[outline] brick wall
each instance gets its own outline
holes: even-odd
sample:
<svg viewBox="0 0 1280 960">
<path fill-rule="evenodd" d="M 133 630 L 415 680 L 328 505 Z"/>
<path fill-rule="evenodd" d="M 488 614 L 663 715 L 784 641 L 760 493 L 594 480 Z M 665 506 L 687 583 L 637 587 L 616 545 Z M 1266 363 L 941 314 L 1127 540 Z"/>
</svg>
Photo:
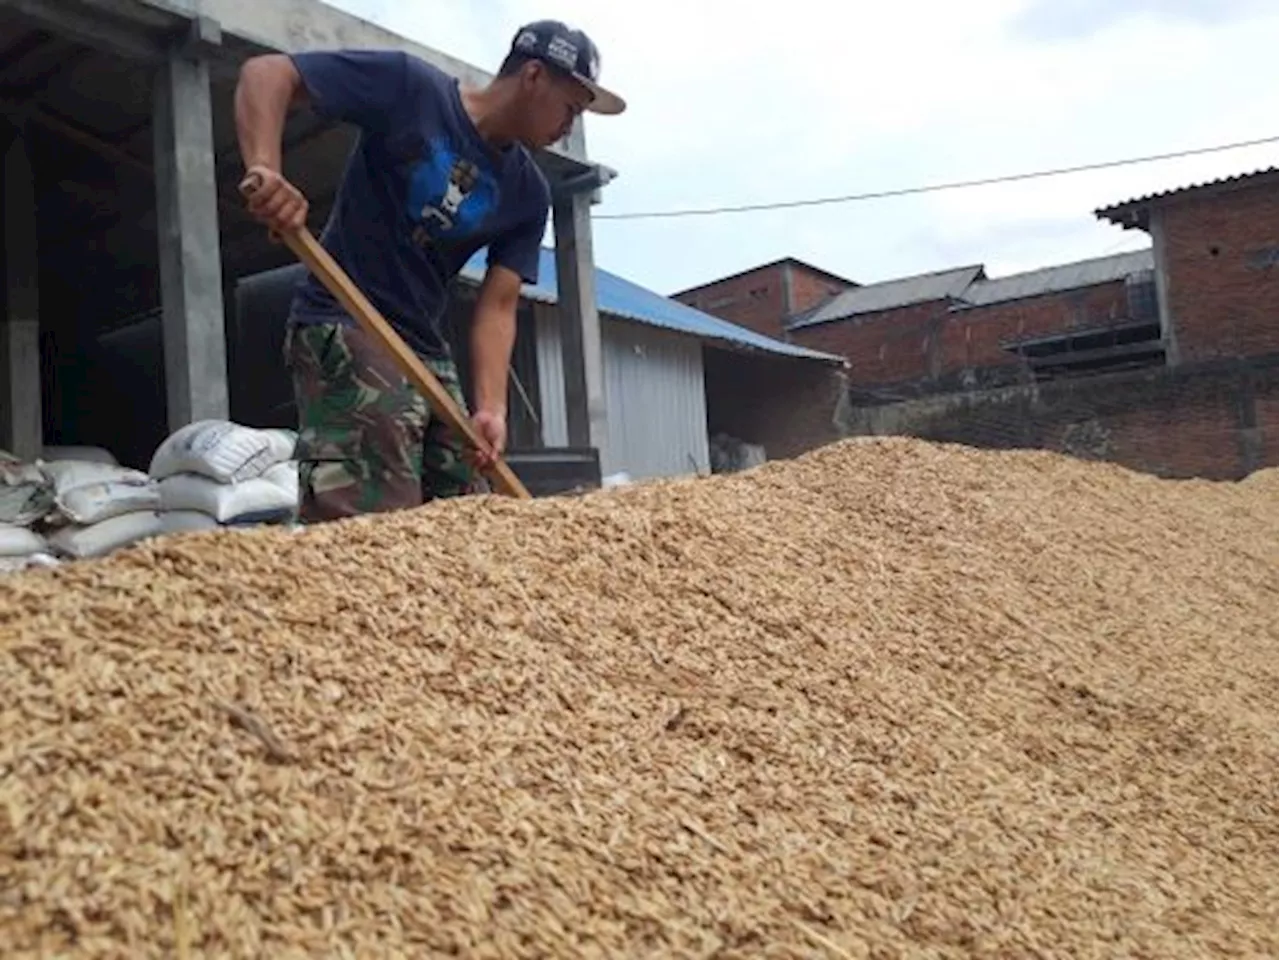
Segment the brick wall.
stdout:
<svg viewBox="0 0 1280 960">
<path fill-rule="evenodd" d="M 790 264 L 790 277 L 791 299 L 788 311 L 789 315 L 796 315 L 811 309 L 828 300 L 842 291 L 849 288 L 849 284 L 837 282 L 834 278 L 805 269 L 802 264 Z"/>
<path fill-rule="evenodd" d="M 1277 354 L 1273 354 L 1246 361 L 1209 361 L 1172 368 L 1094 376 L 1087 379 L 946 394 L 897 404 L 849 409 L 845 429 L 853 435 L 905 434 L 941 442 L 952 442 L 987 448 L 1044 448 L 1084 458 L 1110 461 L 1159 476 L 1179 478 L 1238 479 L 1261 467 L 1276 466 Z"/>
<path fill-rule="evenodd" d="M 1276 357 L 1280 306 L 1277 293 L 1277 195 L 1274 179 L 1242 189 L 1197 191 L 1160 200 L 1153 218 L 1153 237 L 1163 266 L 1179 366 L 1131 374 L 1098 374 L 1069 382 L 1029 385 L 1021 360 L 1004 345 L 1132 320 L 1124 281 L 979 307 L 955 307 L 944 301 L 920 304 L 792 331 L 793 342 L 847 357 L 853 402 L 881 405 L 852 409 L 853 433 L 878 423 L 901 421 L 903 432 L 983 446 L 1049 447 L 1109 459 L 1160 475 L 1232 478 L 1277 461 Z"/>
<path fill-rule="evenodd" d="M 1256 430 L 1259 462 L 1276 466 L 1278 458 L 1278 443 L 1280 436 L 1278 429 L 1278 418 L 1280 418 L 1280 404 L 1277 400 L 1277 392 L 1273 389 L 1269 391 L 1263 390 L 1256 399 L 1254 408 L 1256 413 L 1257 423 Z"/>
<path fill-rule="evenodd" d="M 849 379 L 854 386 L 876 386 L 923 379 L 930 375 L 931 366 L 936 367 L 936 333 L 945 319 L 948 305 L 945 301 L 931 301 L 896 309 L 872 313 L 845 320 L 798 328 L 791 332 L 790 340 L 801 346 L 842 356 L 850 362 Z"/>
<path fill-rule="evenodd" d="M 748 272 L 674 296 L 675 299 L 704 312 L 740 325 L 766 336 L 779 337 L 783 334 L 782 320 L 786 314 L 784 296 L 783 267 L 779 265 Z"/>
<path fill-rule="evenodd" d="M 1016 356 L 1001 346 L 1007 342 L 1051 336 L 1085 328 L 1103 326 L 1125 320 L 1128 314 L 1127 292 L 1123 280 L 1074 290 L 954 311 L 948 318 L 942 329 L 940 373 L 945 374 L 967 369 L 1017 364 Z"/>
<path fill-rule="evenodd" d="M 1190 362 L 1217 357 L 1246 356 L 1277 350 L 1278 301 L 1276 260 L 1278 207 L 1275 183 L 1264 184 L 1226 193 L 1193 193 L 1160 207 L 1153 219 L 1153 233 L 1162 232 L 1169 307 L 1180 361 Z"/>
<path fill-rule="evenodd" d="M 978 307 L 952 308 L 948 301 L 933 301 L 794 330 L 789 338 L 799 345 L 844 356 L 850 363 L 849 377 L 853 387 L 899 387 L 905 395 L 915 395 L 991 381 L 991 372 L 1005 370 L 1011 380 L 1020 368 L 1019 358 L 1001 345 L 1008 342 L 1047 336 L 1120 321 L 1127 317 L 1127 295 L 1123 280 L 1075 290 Z"/>
<path fill-rule="evenodd" d="M 1093 459 L 1106 459 L 1162 476 L 1186 478 L 1237 479 L 1252 469 L 1241 462 L 1242 427 L 1237 414 L 1237 392 L 1228 385 L 1207 381 L 1170 396 L 1167 405 L 1144 404 L 1046 428 L 1040 438 L 1039 446 Z"/>
<path fill-rule="evenodd" d="M 726 433 L 745 442 L 763 445 L 770 460 L 792 457 L 840 438 L 849 384 L 841 371 L 825 364 L 778 357 L 755 356 L 706 347 L 703 352 L 709 434 Z"/>
<path fill-rule="evenodd" d="M 712 315 L 774 338 L 783 339 L 785 334 L 784 318 L 814 307 L 850 285 L 833 277 L 807 268 L 801 263 L 782 261 L 673 295 L 673 299 Z"/>
</svg>

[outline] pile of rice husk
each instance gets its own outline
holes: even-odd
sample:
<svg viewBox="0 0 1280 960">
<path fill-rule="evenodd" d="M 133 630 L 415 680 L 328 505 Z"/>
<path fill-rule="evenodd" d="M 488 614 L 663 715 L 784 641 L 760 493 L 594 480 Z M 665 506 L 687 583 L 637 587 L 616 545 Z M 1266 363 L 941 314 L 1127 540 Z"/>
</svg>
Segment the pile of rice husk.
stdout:
<svg viewBox="0 0 1280 960">
<path fill-rule="evenodd" d="M 194 534 L 153 542 L 99 561 L 14 576 L 0 584 L 0 937 L 6 956 L 501 957 L 1257 957 L 1277 954 L 1277 487 L 1275 470 L 1241 483 L 1173 482 L 1039 452 L 992 453 L 898 439 L 843 443 L 747 473 L 528 502 L 482 497 L 309 529 Z"/>
</svg>

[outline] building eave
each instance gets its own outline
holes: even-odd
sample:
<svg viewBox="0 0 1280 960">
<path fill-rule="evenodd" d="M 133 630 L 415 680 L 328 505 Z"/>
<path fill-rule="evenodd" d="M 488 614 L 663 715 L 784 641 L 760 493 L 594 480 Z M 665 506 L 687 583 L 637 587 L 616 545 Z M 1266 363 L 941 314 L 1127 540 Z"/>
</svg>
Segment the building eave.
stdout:
<svg viewBox="0 0 1280 960">
<path fill-rule="evenodd" d="M 1251 172 L 1185 186 L 1130 199 L 1107 207 L 1095 209 L 1094 214 L 1098 219 L 1106 220 L 1125 229 L 1138 229 L 1150 231 L 1150 213 L 1155 208 L 1191 198 L 1228 193 L 1259 186 L 1270 180 L 1274 186 L 1277 176 L 1277 167 L 1270 167 Z"/>
<path fill-rule="evenodd" d="M 209 60 L 214 76 L 233 81 L 243 61 L 261 53 L 343 48 L 375 48 L 403 50 L 457 78 L 466 86 L 484 86 L 494 74 L 317 0 L 271 0 L 257 3 L 246 0 L 4 0 L 0 7 L 30 23 L 104 52 L 143 62 L 160 62 L 175 45 L 198 45 Z M 567 177 L 590 172 L 595 168 L 587 158 L 580 117 L 569 136 L 538 153 L 544 169 Z"/>
</svg>

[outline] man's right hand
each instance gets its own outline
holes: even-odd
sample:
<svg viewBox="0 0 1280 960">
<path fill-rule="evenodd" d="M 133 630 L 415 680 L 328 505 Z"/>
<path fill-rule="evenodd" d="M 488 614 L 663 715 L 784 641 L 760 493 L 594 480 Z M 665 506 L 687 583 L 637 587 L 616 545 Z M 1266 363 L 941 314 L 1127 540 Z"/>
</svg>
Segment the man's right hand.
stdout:
<svg viewBox="0 0 1280 960">
<path fill-rule="evenodd" d="M 309 207 L 306 199 L 300 191 L 277 171 L 265 166 L 256 165 L 248 167 L 242 186 L 247 195 L 247 206 L 250 213 L 272 231 L 281 234 L 297 230 L 305 226 Z"/>
</svg>

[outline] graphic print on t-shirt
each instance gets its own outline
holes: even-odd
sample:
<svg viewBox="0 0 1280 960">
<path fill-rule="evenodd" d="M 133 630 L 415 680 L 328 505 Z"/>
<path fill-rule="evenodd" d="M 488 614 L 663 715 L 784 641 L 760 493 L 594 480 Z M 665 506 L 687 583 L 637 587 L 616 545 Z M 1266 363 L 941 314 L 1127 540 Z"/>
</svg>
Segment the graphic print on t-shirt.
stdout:
<svg viewBox="0 0 1280 960">
<path fill-rule="evenodd" d="M 416 163 L 409 176 L 407 204 L 410 218 L 417 226 L 414 232 L 415 242 L 425 246 L 435 240 L 452 240 L 468 235 L 477 229 L 497 204 L 497 188 L 492 176 L 473 161 L 456 153 L 442 137 L 430 141 L 423 158 Z"/>
</svg>

